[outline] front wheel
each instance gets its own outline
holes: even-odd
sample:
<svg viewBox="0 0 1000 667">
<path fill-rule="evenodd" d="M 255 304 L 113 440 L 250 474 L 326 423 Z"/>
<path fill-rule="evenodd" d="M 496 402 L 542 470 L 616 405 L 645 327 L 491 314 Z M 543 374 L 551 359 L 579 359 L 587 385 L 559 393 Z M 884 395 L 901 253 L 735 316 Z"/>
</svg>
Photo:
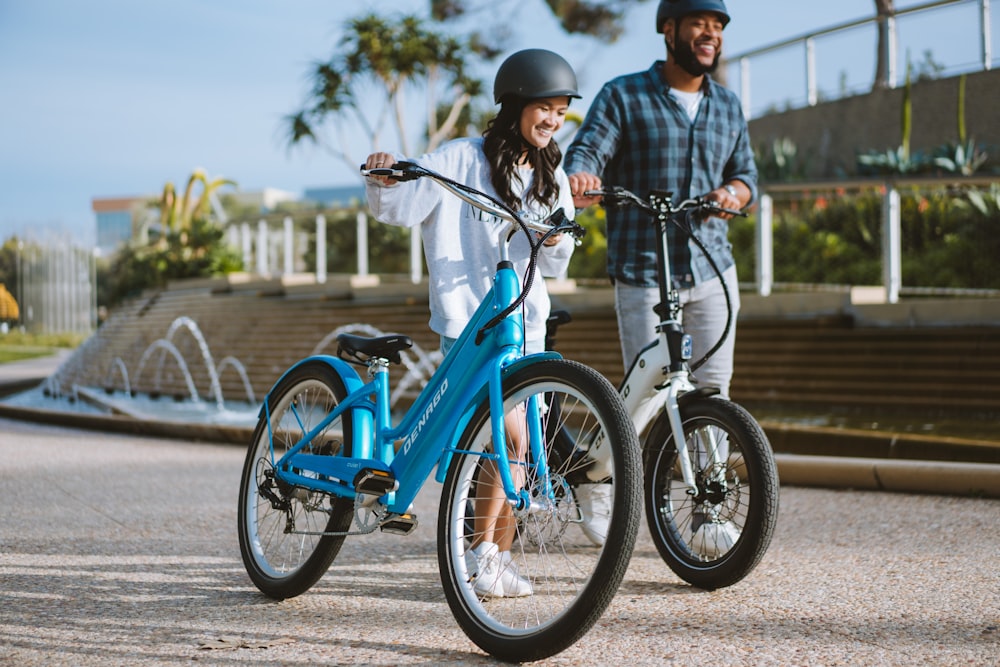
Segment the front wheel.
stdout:
<svg viewBox="0 0 1000 667">
<path fill-rule="evenodd" d="M 650 430 L 644 445 L 644 489 L 646 516 L 652 538 L 661 557 L 680 578 L 698 587 L 711 590 L 732 585 L 747 576 L 761 560 L 770 543 L 777 519 L 779 488 L 777 469 L 769 442 L 760 426 L 744 408 L 730 401 L 718 398 L 694 398 L 681 403 L 680 410 L 686 449 L 694 470 L 696 488 L 690 489 L 682 479 L 677 450 L 666 412 L 662 413 Z"/>
<path fill-rule="evenodd" d="M 286 484 L 276 478 L 274 464 L 347 396 L 345 385 L 337 373 L 323 361 L 308 361 L 289 371 L 266 397 L 266 409 L 258 422 L 245 460 L 240 488 L 238 519 L 239 542 L 243 561 L 250 578 L 263 593 L 275 599 L 284 599 L 304 593 L 323 576 L 339 551 L 353 519 L 353 501 Z M 349 420 L 338 418 L 312 440 L 304 452 L 323 455 L 349 455 Z"/>
<path fill-rule="evenodd" d="M 626 572 L 638 530 L 641 502 L 641 459 L 635 432 L 621 399 L 605 378 L 586 366 L 562 359 L 536 362 L 516 371 L 503 380 L 503 400 L 508 435 L 524 421 L 521 407 L 534 397 L 542 422 L 534 432 L 542 434 L 541 452 L 549 466 L 548 475 L 541 477 L 537 461 L 528 456 L 524 464 L 511 466 L 515 482 L 529 491 L 534 499 L 529 508 L 513 510 L 495 483 L 497 468 L 489 457 L 493 447 L 488 400 L 478 408 L 458 442 L 443 485 L 438 528 L 439 566 L 446 598 L 457 621 L 473 642 L 496 658 L 515 662 L 539 660 L 560 652 L 583 636 L 605 611 Z M 568 431 L 575 442 L 585 444 L 607 437 L 612 452 L 611 511 L 607 539 L 603 547 L 594 547 L 580 529 L 566 530 L 583 519 L 569 481 L 578 463 L 553 451 L 555 433 Z M 511 447 L 516 447 L 517 438 L 509 438 Z"/>
</svg>

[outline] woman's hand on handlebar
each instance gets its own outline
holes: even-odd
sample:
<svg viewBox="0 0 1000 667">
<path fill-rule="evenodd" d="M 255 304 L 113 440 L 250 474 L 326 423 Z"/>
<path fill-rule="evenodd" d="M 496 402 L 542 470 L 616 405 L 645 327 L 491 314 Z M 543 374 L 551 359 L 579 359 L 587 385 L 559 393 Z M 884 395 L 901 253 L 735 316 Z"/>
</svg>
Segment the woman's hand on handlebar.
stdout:
<svg viewBox="0 0 1000 667">
<path fill-rule="evenodd" d="M 546 247 L 551 247 L 555 246 L 559 244 L 563 237 L 563 233 L 559 233 L 546 237 L 542 244 Z M 540 239 L 543 235 L 536 231 L 536 238 Z"/>
<path fill-rule="evenodd" d="M 382 169 L 387 169 L 393 166 L 396 162 L 396 158 L 392 154 L 383 152 L 376 152 L 369 155 L 363 166 L 363 170 Z M 397 184 L 396 179 L 386 176 L 371 174 L 367 174 L 367 177 L 385 186 L 392 186 Z"/>
</svg>

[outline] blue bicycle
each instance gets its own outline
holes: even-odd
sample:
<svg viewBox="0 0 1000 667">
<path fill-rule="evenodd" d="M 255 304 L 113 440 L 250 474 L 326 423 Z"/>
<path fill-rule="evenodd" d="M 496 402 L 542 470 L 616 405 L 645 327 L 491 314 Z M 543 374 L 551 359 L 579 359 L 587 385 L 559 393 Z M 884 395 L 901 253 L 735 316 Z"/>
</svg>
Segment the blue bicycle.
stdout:
<svg viewBox="0 0 1000 667">
<path fill-rule="evenodd" d="M 472 641 L 489 654 L 508 661 L 530 661 L 552 656 L 577 641 L 601 617 L 621 583 L 633 550 L 641 514 L 641 459 L 637 436 L 623 402 L 612 385 L 596 371 L 551 352 L 522 356 L 523 322 L 518 308 L 531 284 L 538 249 L 547 236 L 567 232 L 579 238 L 584 230 L 558 213 L 543 223 L 528 223 L 507 206 L 488 195 L 412 163 L 363 172 L 400 179 L 430 178 L 471 205 L 511 223 L 500 249 L 494 285 L 470 323 L 409 409 L 398 418 L 390 412 L 389 368 L 413 342 L 403 334 L 368 337 L 340 334 L 338 356 L 310 356 L 289 368 L 266 395 L 244 465 L 239 497 L 238 532 L 243 561 L 254 584 L 271 598 L 284 599 L 304 593 L 326 573 L 347 536 L 381 531 L 407 535 L 418 525 L 410 505 L 434 469 L 442 488 L 437 528 L 439 570 L 445 595 L 455 618 Z M 554 442 L 569 433 L 577 443 L 608 452 L 613 490 L 609 534 L 604 547 L 593 548 L 579 530 L 566 530 L 583 519 L 568 479 L 579 475 L 577 460 L 559 456 Z M 533 252 L 523 287 L 507 256 L 507 244 L 519 230 L 530 236 Z M 502 526 L 515 533 L 509 550 L 484 554 L 481 532 Z M 353 366 L 367 368 L 364 380 Z"/>
</svg>

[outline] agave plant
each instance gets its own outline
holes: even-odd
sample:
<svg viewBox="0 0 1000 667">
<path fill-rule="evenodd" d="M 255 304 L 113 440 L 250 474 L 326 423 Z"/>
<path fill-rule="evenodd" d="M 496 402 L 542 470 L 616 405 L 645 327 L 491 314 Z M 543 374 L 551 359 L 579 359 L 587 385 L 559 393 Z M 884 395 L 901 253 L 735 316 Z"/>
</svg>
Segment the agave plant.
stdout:
<svg viewBox="0 0 1000 667">
<path fill-rule="evenodd" d="M 908 145 L 902 145 L 894 149 L 889 149 L 883 152 L 873 151 L 856 156 L 859 170 L 862 174 L 879 174 L 883 175 L 892 174 L 899 175 L 920 173 L 928 170 L 932 163 L 922 152 L 910 152 Z"/>
<path fill-rule="evenodd" d="M 964 142 L 958 142 L 940 147 L 933 159 L 933 165 L 949 173 L 958 174 L 969 176 L 977 172 L 989 159 L 988 154 L 976 145 L 973 139 L 969 139 Z"/>
<path fill-rule="evenodd" d="M 199 167 L 194 170 L 188 180 L 182 195 L 178 198 L 175 187 L 172 182 L 167 182 L 159 199 L 150 203 L 151 208 L 159 209 L 161 229 L 182 232 L 190 228 L 193 219 L 206 217 L 210 211 L 212 195 L 220 188 L 227 185 L 236 186 L 236 182 L 230 179 L 220 178 L 209 179 L 205 170 Z M 200 196 L 195 200 L 195 187 L 200 184 L 201 188 Z"/>
<path fill-rule="evenodd" d="M 988 154 L 977 146 L 972 138 L 967 137 L 965 118 L 965 92 L 966 74 L 961 74 L 958 84 L 957 119 L 958 142 L 952 144 L 948 144 L 938 149 L 937 154 L 933 159 L 934 165 L 948 172 L 968 176 L 973 174 L 981 168 L 988 160 Z"/>
<path fill-rule="evenodd" d="M 971 188 L 964 192 L 965 197 L 964 201 L 984 216 L 991 217 L 1000 215 L 1000 186 L 994 183 L 987 190 L 983 191 Z"/>
<path fill-rule="evenodd" d="M 925 171 L 934 164 L 929 159 L 919 152 L 911 152 L 910 141 L 912 129 L 912 99 L 911 66 L 908 62 L 901 112 L 901 144 L 896 148 L 882 152 L 874 151 L 859 155 L 856 160 L 861 174 L 912 174 Z"/>
</svg>

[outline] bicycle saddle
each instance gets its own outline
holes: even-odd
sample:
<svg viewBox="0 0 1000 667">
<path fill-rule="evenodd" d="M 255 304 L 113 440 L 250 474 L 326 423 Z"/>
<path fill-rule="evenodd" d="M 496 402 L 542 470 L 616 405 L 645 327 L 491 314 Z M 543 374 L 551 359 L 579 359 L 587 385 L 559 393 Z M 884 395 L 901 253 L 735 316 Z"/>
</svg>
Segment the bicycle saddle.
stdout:
<svg viewBox="0 0 1000 667">
<path fill-rule="evenodd" d="M 411 348 L 413 344 L 411 337 L 400 334 L 392 334 L 376 337 L 367 337 L 344 333 L 337 336 L 339 351 L 355 358 L 365 357 L 369 358 L 373 357 L 387 359 L 393 363 L 401 363 L 400 351 Z"/>
</svg>

